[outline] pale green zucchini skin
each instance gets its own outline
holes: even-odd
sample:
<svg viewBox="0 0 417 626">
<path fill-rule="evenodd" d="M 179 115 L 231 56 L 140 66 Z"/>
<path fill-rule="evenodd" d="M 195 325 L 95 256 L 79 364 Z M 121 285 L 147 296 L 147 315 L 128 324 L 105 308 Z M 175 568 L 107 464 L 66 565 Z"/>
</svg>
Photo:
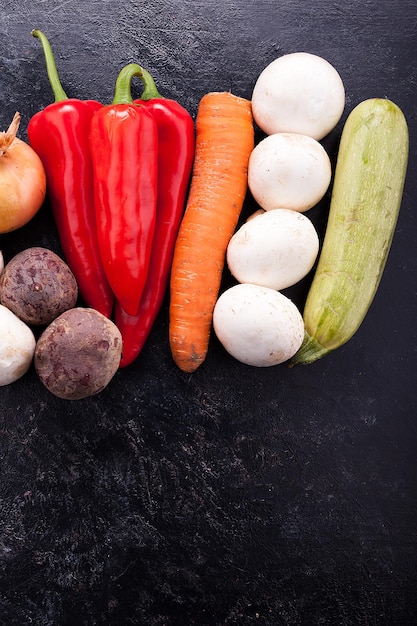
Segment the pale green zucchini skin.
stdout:
<svg viewBox="0 0 417 626">
<path fill-rule="evenodd" d="M 398 106 L 388 99 L 370 99 L 362 102 L 354 108 L 348 117 L 342 132 L 334 177 L 327 227 L 316 271 L 304 306 L 305 339 L 292 363 L 311 363 L 346 343 L 359 328 L 374 298 L 384 269 L 394 233 L 401 204 L 408 160 L 408 129 L 406 119 Z"/>
</svg>

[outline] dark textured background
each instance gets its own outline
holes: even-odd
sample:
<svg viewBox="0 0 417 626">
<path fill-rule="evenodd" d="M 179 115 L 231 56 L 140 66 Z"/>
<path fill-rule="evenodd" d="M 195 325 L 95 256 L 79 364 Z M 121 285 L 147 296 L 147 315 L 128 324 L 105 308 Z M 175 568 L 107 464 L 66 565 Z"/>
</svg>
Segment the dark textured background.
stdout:
<svg viewBox="0 0 417 626">
<path fill-rule="evenodd" d="M 417 346 L 416 113 L 417 6 L 414 0 L 308 0 L 147 0 L 2 0 L 0 16 L 0 106 L 2 126 L 5 130 L 15 110 L 22 112 L 21 136 L 24 140 L 29 117 L 52 101 L 40 43 L 29 35 L 32 28 L 41 28 L 51 40 L 63 84 L 69 96 L 111 101 L 115 76 L 126 62 L 138 61 L 152 73 L 162 94 L 177 99 L 195 115 L 200 97 L 207 91 L 228 90 L 249 98 L 259 72 L 278 55 L 303 50 L 323 56 L 337 67 L 346 85 L 346 110 L 340 125 L 324 142 L 334 162 L 342 125 L 348 112 L 362 99 L 375 96 L 392 98 L 404 111 L 410 126 L 410 163 L 402 208 L 389 260 L 376 298 L 358 334 L 341 349 L 311 366 L 257 370 L 234 362 L 213 339 L 206 363 L 192 376 L 182 374 L 172 363 L 167 340 L 167 306 L 163 308 L 143 353 L 131 367 L 118 373 L 103 394 L 75 403 L 58 400 L 44 389 L 32 371 L 11 386 L 0 388 L 0 625 L 72 626 L 113 625 L 165 626 L 257 624 L 276 626 L 407 626 L 417 624 L 417 422 L 416 399 Z M 47 202 L 35 219 L 20 231 L 0 238 L 6 259 L 30 244 L 61 251 Z M 310 214 L 322 236 L 328 205 L 328 196 Z M 309 281 L 305 280 L 290 294 L 301 307 Z M 243 215 L 254 209 L 249 197 Z"/>
</svg>

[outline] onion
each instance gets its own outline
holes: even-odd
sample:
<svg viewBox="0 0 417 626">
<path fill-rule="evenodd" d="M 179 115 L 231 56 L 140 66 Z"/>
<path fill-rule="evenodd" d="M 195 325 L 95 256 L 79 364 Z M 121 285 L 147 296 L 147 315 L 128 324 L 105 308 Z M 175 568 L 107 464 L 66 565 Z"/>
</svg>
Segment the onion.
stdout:
<svg viewBox="0 0 417 626">
<path fill-rule="evenodd" d="M 1 330 L 0 343 L 0 387 L 13 383 L 23 376 L 28 370 L 32 363 L 36 345 L 35 337 L 31 329 L 12 312 L 6 307 L 0 304 L 0 326 Z"/>
<path fill-rule="evenodd" d="M 28 144 L 16 137 L 20 122 L 20 114 L 16 112 L 10 125 L 6 132 L 0 132 L 0 234 L 15 230 L 23 226 L 33 218 L 43 204 L 46 193 L 46 177 L 43 165 L 38 155 Z"/>
</svg>

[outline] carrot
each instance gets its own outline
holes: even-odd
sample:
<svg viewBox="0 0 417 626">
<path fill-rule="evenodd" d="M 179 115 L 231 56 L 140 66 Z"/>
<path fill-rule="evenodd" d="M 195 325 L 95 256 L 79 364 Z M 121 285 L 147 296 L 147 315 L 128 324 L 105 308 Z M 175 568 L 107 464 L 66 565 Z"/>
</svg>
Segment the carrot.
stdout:
<svg viewBox="0 0 417 626">
<path fill-rule="evenodd" d="M 227 246 L 235 230 L 247 191 L 247 174 L 249 157 L 254 147 L 254 128 L 250 101 L 227 92 L 213 92 L 205 95 L 200 101 L 196 121 L 196 140 L 195 157 L 188 199 L 175 246 L 170 283 L 170 313 L 169 340 L 173 359 L 181 370 L 191 373 L 203 363 L 207 354 L 211 331 L 213 312 L 219 293 Z"/>
</svg>

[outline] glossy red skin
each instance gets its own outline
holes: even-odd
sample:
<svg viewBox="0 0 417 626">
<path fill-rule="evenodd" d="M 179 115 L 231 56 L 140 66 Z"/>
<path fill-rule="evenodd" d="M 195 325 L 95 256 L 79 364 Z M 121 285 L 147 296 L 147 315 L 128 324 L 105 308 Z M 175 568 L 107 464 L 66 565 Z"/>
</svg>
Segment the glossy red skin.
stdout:
<svg viewBox="0 0 417 626">
<path fill-rule="evenodd" d="M 68 265 L 71 269 L 77 281 L 80 294 L 87 305 L 109 318 L 112 312 L 114 298 L 105 274 L 100 256 L 97 237 L 94 205 L 92 169 L 88 138 L 90 124 L 93 114 L 103 106 L 94 100 L 81 101 L 76 99 L 68 99 L 51 104 L 31 118 L 28 125 L 28 139 L 31 146 L 38 154 L 44 166 L 47 179 L 47 189 L 62 248 Z"/>
<path fill-rule="evenodd" d="M 194 123 L 189 113 L 176 101 L 163 98 L 155 98 L 148 101 L 139 101 L 150 111 L 156 122 L 158 130 L 158 168 L 156 224 L 152 245 L 151 258 L 146 282 L 142 295 L 137 315 L 129 315 L 116 299 L 115 306 L 115 322 L 121 332 L 123 340 L 123 351 L 120 367 L 124 367 L 132 363 L 139 354 L 151 330 L 163 303 L 168 283 L 176 239 L 183 213 L 194 156 L 195 144 Z"/>
<path fill-rule="evenodd" d="M 155 223 L 157 195 L 157 168 L 158 140 L 156 122 L 146 108 L 133 104 L 112 104 L 98 110 L 93 116 L 90 127 L 90 151 L 93 165 L 96 218 L 100 252 L 107 278 L 116 298 L 127 313 L 136 315 L 148 272 Z"/>
</svg>

